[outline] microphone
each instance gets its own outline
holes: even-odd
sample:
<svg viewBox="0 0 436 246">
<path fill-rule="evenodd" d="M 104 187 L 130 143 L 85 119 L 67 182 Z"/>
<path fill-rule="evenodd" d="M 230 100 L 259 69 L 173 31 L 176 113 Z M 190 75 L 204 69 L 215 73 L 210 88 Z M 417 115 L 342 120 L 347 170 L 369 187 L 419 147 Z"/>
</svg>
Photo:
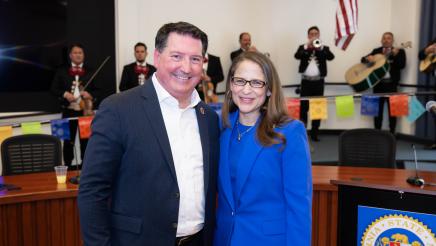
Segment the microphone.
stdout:
<svg viewBox="0 0 436 246">
<path fill-rule="evenodd" d="M 436 101 L 428 101 L 426 104 L 426 109 L 428 112 L 436 114 Z"/>
<path fill-rule="evenodd" d="M 417 158 L 416 149 L 414 144 L 412 144 L 413 152 L 414 152 L 415 170 L 415 176 L 410 177 L 407 179 L 407 183 L 408 183 L 415 186 L 424 186 L 425 184 L 425 183 L 424 179 L 420 178 L 418 174 L 418 167 Z"/>
</svg>

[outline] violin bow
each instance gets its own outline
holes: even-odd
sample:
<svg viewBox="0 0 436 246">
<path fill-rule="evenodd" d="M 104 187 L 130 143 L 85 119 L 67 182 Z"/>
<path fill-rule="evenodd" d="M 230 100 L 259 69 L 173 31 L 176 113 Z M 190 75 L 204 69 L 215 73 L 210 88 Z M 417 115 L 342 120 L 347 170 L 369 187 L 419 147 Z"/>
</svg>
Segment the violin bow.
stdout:
<svg viewBox="0 0 436 246">
<path fill-rule="evenodd" d="M 105 59 L 98 68 L 93 74 L 91 77 L 84 86 L 82 90 L 85 90 L 90 83 L 95 77 L 103 67 L 106 63 L 111 57 L 112 56 L 107 56 Z"/>
</svg>

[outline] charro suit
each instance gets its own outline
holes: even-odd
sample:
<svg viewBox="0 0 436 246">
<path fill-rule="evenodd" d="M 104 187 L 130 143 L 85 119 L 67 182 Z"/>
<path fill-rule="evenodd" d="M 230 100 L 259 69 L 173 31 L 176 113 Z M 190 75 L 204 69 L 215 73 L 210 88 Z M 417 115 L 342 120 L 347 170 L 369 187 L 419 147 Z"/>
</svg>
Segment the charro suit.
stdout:
<svg viewBox="0 0 436 246">
<path fill-rule="evenodd" d="M 230 57 L 232 62 L 237 56 L 238 56 L 245 51 L 240 48 L 239 49 L 232 52 L 231 51 Z"/>
<path fill-rule="evenodd" d="M 216 93 L 217 84 L 222 81 L 223 81 L 224 77 L 222 66 L 221 64 L 220 57 L 209 54 L 208 55 L 208 63 L 206 73 L 211 79 L 212 84 L 213 82 L 214 88 L 214 93 Z"/>
<path fill-rule="evenodd" d="M 216 231 L 214 241 L 216 246 L 238 246 L 242 245 L 259 246 L 310 245 L 311 237 L 311 223 L 312 181 L 310 156 L 305 128 L 300 121 L 295 120 L 275 129 L 286 137 L 287 143 L 286 147 L 280 152 L 281 144 L 268 147 L 262 146 L 255 138 L 255 130 L 246 133 L 237 145 L 241 145 L 240 150 L 236 154 L 240 156 L 236 164 L 236 180 L 232 171 L 231 144 L 236 136 L 234 130 L 238 112 L 229 115 L 231 128 L 227 128 L 222 132 L 220 140 L 220 159 L 218 185 L 218 202 Z"/>
<path fill-rule="evenodd" d="M 139 85 L 138 79 L 138 75 L 135 71 L 136 62 L 132 63 L 124 66 L 120 83 L 119 88 L 120 91 L 122 91 L 135 87 Z M 148 72 L 146 77 L 145 75 L 145 80 L 147 80 L 153 75 L 156 70 L 157 69 L 153 66 L 147 63 L 146 66 L 147 67 L 149 71 Z"/>
<path fill-rule="evenodd" d="M 404 49 L 400 49 L 397 55 L 390 54 L 387 59 L 390 65 L 389 73 L 391 79 L 387 80 L 382 79 L 379 83 L 374 86 L 373 91 L 375 93 L 386 93 L 397 92 L 397 88 L 401 77 L 401 70 L 405 68 L 406 62 L 406 55 Z M 374 117 L 374 125 L 376 129 L 381 129 L 383 120 L 384 107 L 384 103 L 389 101 L 387 97 L 381 97 L 379 103 L 379 112 L 378 116 Z M 396 117 L 389 117 L 389 124 L 390 132 L 394 134 L 396 126 Z M 378 47 L 380 48 L 373 49 L 371 53 L 367 55 L 383 54 L 383 47 Z M 361 62 L 366 62 L 366 56 L 361 58 Z M 389 102 L 388 104 L 388 112 L 390 111 Z"/>
<path fill-rule="evenodd" d="M 71 66 L 62 66 L 57 70 L 51 85 L 51 92 L 58 98 L 62 108 L 62 118 L 76 117 L 83 116 L 83 111 L 76 111 L 68 108 L 69 103 L 63 96 L 65 92 L 71 92 L 71 91 L 75 77 L 70 75 L 69 70 Z M 71 140 L 65 140 L 63 146 L 63 155 L 64 161 L 67 166 L 70 166 L 72 161 L 74 158 L 73 145 L 74 147 L 75 138 L 77 130 L 77 120 L 70 120 L 69 124 Z M 93 97 L 94 104 L 98 102 L 98 92 L 95 81 L 92 81 L 85 90 Z M 83 85 L 88 82 L 93 72 L 88 66 L 84 65 L 83 68 L 85 70 L 85 74 L 81 77 L 79 79 Z M 87 139 L 80 139 L 81 156 L 83 161 L 83 159 L 87 143 Z"/>
<path fill-rule="evenodd" d="M 85 156 L 85 162 L 82 174 L 78 199 L 81 227 L 85 245 L 115 245 L 142 246 L 147 245 L 174 246 L 176 238 L 180 194 L 169 139 L 153 82 L 150 78 L 144 85 L 110 97 L 102 103 L 92 125 L 92 133 Z M 203 229 L 204 245 L 211 245 L 215 220 L 217 162 L 219 154 L 219 138 L 218 115 L 201 101 L 195 108 L 202 148 L 203 159 L 205 201 L 205 221 Z"/>
<path fill-rule="evenodd" d="M 309 49 L 304 45 L 300 45 L 297 51 L 294 56 L 296 59 L 300 60 L 299 69 L 299 73 L 303 74 L 306 70 L 308 68 L 311 56 L 313 55 L 316 60 L 317 66 L 319 70 L 320 76 L 319 80 L 307 80 L 302 77 L 301 86 L 301 91 L 300 95 L 303 97 L 308 96 L 322 96 L 324 93 L 324 77 L 327 76 L 327 60 L 329 61 L 334 59 L 334 54 L 330 50 L 328 46 L 322 46 L 322 48 L 316 49 Z M 300 119 L 307 125 L 307 113 L 309 109 L 309 102 L 310 101 L 306 100 L 301 101 Z M 320 120 L 312 120 L 311 131 L 310 133 L 312 138 L 317 138 L 318 133 L 320 125 Z"/>
<path fill-rule="evenodd" d="M 210 55 L 212 54 L 207 54 L 208 62 L 204 64 L 207 64 L 206 74 L 210 77 L 210 82 L 214 85 L 213 92 L 215 95 L 216 93 L 217 84 L 223 80 L 224 76 L 222 67 L 220 59 L 218 56 Z M 202 100 L 204 100 L 204 96 L 203 85 L 204 84 L 200 83 L 196 86 L 197 93 L 198 92 L 201 99 Z M 204 65 L 202 69 L 205 69 Z"/>
</svg>

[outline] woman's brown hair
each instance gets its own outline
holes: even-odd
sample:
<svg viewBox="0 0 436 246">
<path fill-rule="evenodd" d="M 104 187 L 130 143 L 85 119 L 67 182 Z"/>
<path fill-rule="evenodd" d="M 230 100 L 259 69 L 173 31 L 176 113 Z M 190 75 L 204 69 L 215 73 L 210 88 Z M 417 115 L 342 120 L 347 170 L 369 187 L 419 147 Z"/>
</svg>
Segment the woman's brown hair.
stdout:
<svg viewBox="0 0 436 246">
<path fill-rule="evenodd" d="M 269 58 L 261 53 L 248 51 L 242 53 L 236 58 L 234 60 L 231 66 L 227 77 L 225 98 L 222 109 L 222 120 L 224 128 L 230 128 L 229 117 L 229 113 L 236 111 L 238 108 L 232 99 L 232 94 L 230 89 L 231 85 L 231 81 L 240 63 L 247 60 L 255 63 L 259 65 L 263 72 L 265 77 L 266 87 L 267 93 L 268 91 L 272 94 L 267 97 L 264 103 L 260 109 L 261 119 L 256 133 L 258 141 L 264 146 L 269 146 L 280 143 L 286 144 L 286 138 L 281 134 L 274 131 L 274 127 L 279 127 L 290 121 L 290 119 L 287 113 L 287 109 L 278 74 L 273 64 Z"/>
</svg>

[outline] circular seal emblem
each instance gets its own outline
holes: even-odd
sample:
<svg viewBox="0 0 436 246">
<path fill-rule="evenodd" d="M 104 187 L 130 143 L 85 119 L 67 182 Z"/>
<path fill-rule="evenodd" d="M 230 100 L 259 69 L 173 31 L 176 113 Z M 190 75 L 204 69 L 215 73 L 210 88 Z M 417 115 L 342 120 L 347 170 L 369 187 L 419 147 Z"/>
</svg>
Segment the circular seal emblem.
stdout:
<svg viewBox="0 0 436 246">
<path fill-rule="evenodd" d="M 436 240 L 435 235 L 428 227 L 418 220 L 408 216 L 395 214 L 393 215 L 386 215 L 377 219 L 367 227 L 362 237 L 361 242 L 361 246 L 419 246 L 436 245 Z"/>
</svg>

